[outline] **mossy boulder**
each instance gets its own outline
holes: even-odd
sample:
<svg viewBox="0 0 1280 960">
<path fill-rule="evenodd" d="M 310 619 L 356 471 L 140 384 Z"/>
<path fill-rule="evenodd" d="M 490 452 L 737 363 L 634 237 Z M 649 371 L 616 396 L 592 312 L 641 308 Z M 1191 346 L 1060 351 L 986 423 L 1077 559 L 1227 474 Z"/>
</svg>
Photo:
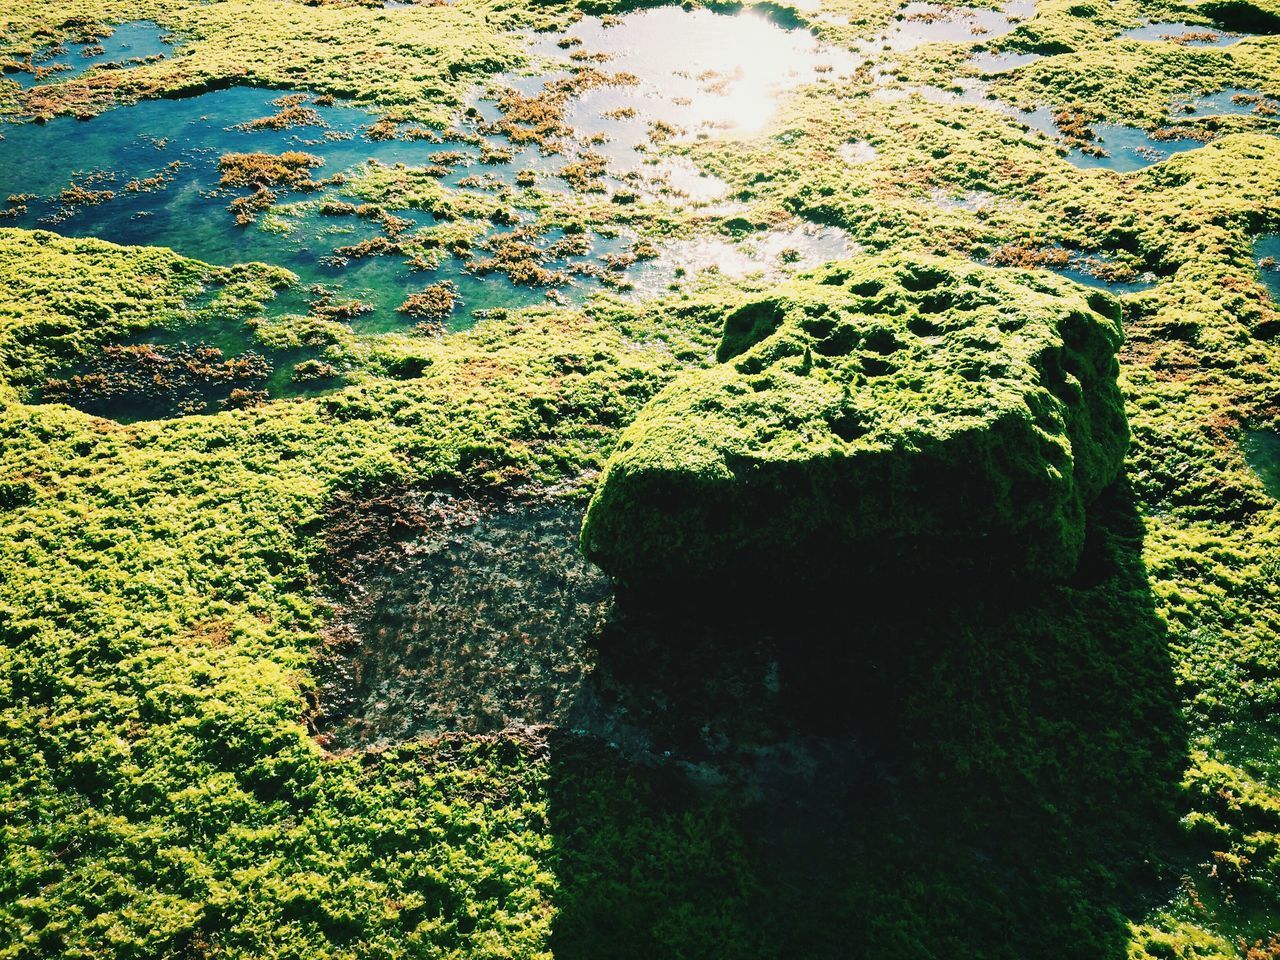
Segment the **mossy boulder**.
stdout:
<svg viewBox="0 0 1280 960">
<path fill-rule="evenodd" d="M 1058 580 L 1074 572 L 1083 546 L 1086 507 L 1121 470 L 1128 434 L 1114 356 L 1121 341 L 1120 308 L 1112 297 L 1045 274 L 995 269 L 937 258 L 892 256 L 830 265 L 747 304 L 728 306 L 719 365 L 678 378 L 651 402 L 621 437 L 586 514 L 581 539 L 586 555 L 623 583 L 636 585 L 853 575 L 950 577 L 982 574 Z"/>
</svg>

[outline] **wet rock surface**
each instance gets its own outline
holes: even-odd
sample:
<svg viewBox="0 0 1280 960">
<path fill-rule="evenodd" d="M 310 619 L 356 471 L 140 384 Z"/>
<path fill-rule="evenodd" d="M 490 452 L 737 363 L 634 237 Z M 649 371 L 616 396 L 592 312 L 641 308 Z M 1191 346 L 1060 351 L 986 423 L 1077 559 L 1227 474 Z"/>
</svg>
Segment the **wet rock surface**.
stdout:
<svg viewBox="0 0 1280 960">
<path fill-rule="evenodd" d="M 602 625 L 612 594 L 602 573 L 583 559 L 576 545 L 581 506 L 474 498 L 467 495 L 388 487 L 368 494 L 340 494 L 328 510 L 324 564 L 338 601 L 328 634 L 328 653 L 316 725 L 331 748 L 367 746 L 449 731 L 482 732 L 565 721 L 575 710 L 592 657 L 588 645 Z"/>
</svg>

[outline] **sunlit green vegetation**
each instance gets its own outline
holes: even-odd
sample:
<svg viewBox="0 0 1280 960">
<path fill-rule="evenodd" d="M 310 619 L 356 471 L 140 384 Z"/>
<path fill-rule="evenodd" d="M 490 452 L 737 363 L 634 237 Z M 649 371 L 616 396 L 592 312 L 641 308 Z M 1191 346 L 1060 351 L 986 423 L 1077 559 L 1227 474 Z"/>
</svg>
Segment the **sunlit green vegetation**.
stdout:
<svg viewBox="0 0 1280 960">
<path fill-rule="evenodd" d="M 692 216 L 672 204 L 524 190 L 517 199 L 549 228 L 630 227 L 647 243 L 708 230 L 729 238 L 799 217 L 843 228 L 868 254 L 971 266 L 1012 299 L 1026 283 L 1086 305 L 1089 292 L 1035 268 L 1084 265 L 1085 278 L 1152 283 L 1120 298 L 1119 378 L 1130 438 L 1124 470 L 1071 531 L 1080 567 L 1055 582 L 1004 593 L 913 580 L 889 590 L 824 579 L 730 600 L 712 586 L 656 610 L 625 604 L 599 654 L 600 700 L 618 721 L 604 737 L 555 728 L 430 735 L 376 749 L 327 752 L 316 706 L 338 607 L 326 552 L 334 502 L 379 502 L 387 490 L 438 490 L 502 502 L 552 499 L 582 513 L 626 428 L 660 414 L 669 384 L 713 382 L 775 332 L 724 323 L 779 292 L 776 283 L 703 276 L 648 302 L 601 297 L 581 306 L 489 311 L 469 330 L 359 334 L 346 322 L 360 307 L 326 301 L 271 264 L 209 266 L 163 249 L 0 228 L 0 958 L 717 957 L 842 956 L 1268 958 L 1280 946 L 1280 506 L 1245 458 L 1245 433 L 1280 431 L 1280 314 L 1257 273 L 1253 240 L 1280 227 L 1280 143 L 1261 114 L 1226 117 L 1203 146 L 1131 173 L 1077 167 L 1009 110 L 1034 105 L 1150 130 L 1166 123 L 1172 96 L 1240 87 L 1277 95 L 1280 8 L 1273 0 L 1093 3 L 1041 0 L 1032 16 L 991 47 L 1046 55 L 992 82 L 1001 112 L 906 89 L 970 76 L 971 41 L 880 53 L 889 72 L 800 90 L 759 137 L 678 141 L 665 146 L 728 183 L 731 208 Z M 448 127 L 476 83 L 527 61 L 513 30 L 568 22 L 571 8 L 473 0 L 385 9 L 354 2 L 17 0 L 0 4 L 0 54 L 17 68 L 32 51 L 131 19 L 152 18 L 179 41 L 164 60 L 30 89 L 0 78 L 0 110 L 12 115 L 91 114 L 135 100 L 249 83 L 355 98 L 397 124 Z M 265 397 L 220 395 L 197 412 L 110 419 L 46 397 L 49 381 L 74 382 L 117 345 L 215 340 L 294 372 Z M 410 253 L 467 246 L 511 214 L 516 192 L 455 192 L 423 169 L 367 168 L 342 188 L 351 202 L 442 213 Z M 891 24 L 897 3 L 766 5 L 838 43 Z M 1167 18 L 1257 33 L 1221 49 L 1113 39 L 1139 22 Z M 818 299 L 822 275 L 873 270 L 862 254 L 788 288 Z M 827 361 L 796 337 L 769 358 L 798 367 Z M 245 229 L 270 229 L 283 204 Z"/>
</svg>

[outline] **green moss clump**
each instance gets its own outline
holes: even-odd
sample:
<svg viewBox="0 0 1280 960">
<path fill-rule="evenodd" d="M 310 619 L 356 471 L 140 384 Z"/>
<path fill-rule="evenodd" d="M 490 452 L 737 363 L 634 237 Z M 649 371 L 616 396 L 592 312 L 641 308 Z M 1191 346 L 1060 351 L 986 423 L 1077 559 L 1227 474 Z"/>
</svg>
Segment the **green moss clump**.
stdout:
<svg viewBox="0 0 1280 960">
<path fill-rule="evenodd" d="M 830 266 L 728 316 L 720 356 L 739 354 L 733 361 L 683 376 L 663 391 L 623 434 L 585 518 L 582 541 L 588 556 L 623 582 L 644 584 L 674 578 L 700 581 L 725 574 L 818 575 L 833 569 L 936 575 L 991 573 L 1057 579 L 1073 572 L 1083 545 L 1085 508 L 1120 471 L 1128 438 L 1114 354 L 1121 340 L 1117 303 L 1065 281 L 923 257 L 894 256 Z M 768 335 L 743 351 L 752 331 Z"/>
</svg>

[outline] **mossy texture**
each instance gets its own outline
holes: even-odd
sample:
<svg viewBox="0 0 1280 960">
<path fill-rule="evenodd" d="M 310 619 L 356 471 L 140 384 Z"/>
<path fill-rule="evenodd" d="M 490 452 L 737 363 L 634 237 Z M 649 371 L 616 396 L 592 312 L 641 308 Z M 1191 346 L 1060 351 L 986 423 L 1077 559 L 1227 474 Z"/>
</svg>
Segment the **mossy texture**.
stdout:
<svg viewBox="0 0 1280 960">
<path fill-rule="evenodd" d="M 154 96 L 182 96 L 239 83 L 282 88 L 298 86 L 379 106 L 391 114 L 444 127 L 474 83 L 523 62 L 521 43 L 509 31 L 520 26 L 554 21 L 554 14 L 524 14 L 501 3 L 460 3 L 373 10 L 356 4 L 310 4 L 286 0 L 225 0 L 204 4 L 154 0 L 128 4 L 107 0 L 78 0 L 72 4 L 9 3 L 0 14 L 0 56 L 14 63 L 46 44 L 107 33 L 111 24 L 146 18 L 173 32 L 177 45 L 164 59 L 125 70 L 96 69 L 79 78 L 22 91 L 0 80 L 0 114 L 24 114 L 44 117 L 67 113 L 94 114 L 113 105 Z"/>
<path fill-rule="evenodd" d="M 807 578 L 851 572 L 930 577 L 981 572 L 1050 579 L 1071 574 L 1083 545 L 1085 507 L 1116 477 L 1128 438 L 1114 357 L 1120 338 L 1118 302 L 1062 281 L 928 258 L 891 257 L 831 266 L 727 314 L 720 355 L 737 354 L 719 366 L 685 375 L 664 390 L 622 435 L 583 522 L 586 554 L 623 582 L 712 580 L 728 573 Z"/>
<path fill-rule="evenodd" d="M 1280 140 L 1256 113 L 1196 120 L 1213 142 L 1131 173 L 1080 168 L 1009 109 L 1010 101 L 1146 127 L 1168 124 L 1169 98 L 1237 84 L 1275 91 L 1278 0 L 1043 0 L 1011 34 L 876 54 L 886 70 L 797 90 L 760 136 L 665 142 L 730 188 L 714 215 L 531 189 L 463 194 L 425 170 L 368 168 L 347 183 L 353 198 L 441 214 L 414 239 L 422 255 L 478 245 L 482 226 L 520 208 L 579 233 L 603 224 L 653 239 L 765 229 L 796 216 L 840 227 L 879 261 L 903 307 L 875 319 L 901 346 L 822 352 L 830 335 L 871 325 L 863 313 L 812 314 L 878 261 L 846 265 L 839 283 L 683 282 L 656 303 L 597 300 L 582 308 L 491 312 L 470 331 L 360 334 L 343 322 L 359 305 L 299 301 L 303 292 L 284 271 L 265 266 L 213 267 L 163 250 L 0 230 L 0 957 L 348 960 L 386 958 L 916 957 L 1265 960 L 1280 948 L 1280 507 L 1244 437 L 1279 436 L 1280 315 L 1257 268 L 1256 237 L 1279 229 Z M 415 499 L 556 497 L 558 512 L 580 511 L 623 432 L 666 384 L 695 372 L 672 396 L 716 401 L 706 418 L 735 428 L 709 442 L 765 450 L 787 469 L 821 449 L 824 469 L 896 428 L 860 404 L 931 336 L 986 371 L 991 397 L 940 361 L 929 369 L 948 403 L 974 398 L 973 412 L 914 416 L 924 438 L 981 418 L 990 398 L 1043 397 L 1035 449 L 1019 424 L 1004 447 L 1033 464 L 1068 463 L 1077 492 L 1089 486 L 1069 404 L 1036 380 L 1037 345 L 998 328 L 1031 303 L 1056 304 L 1027 325 L 1056 343 L 1051 322 L 1085 294 L 1038 271 L 989 272 L 960 262 L 1058 265 L 1102 257 L 1114 277 L 1152 285 L 1125 297 L 1119 380 L 1131 433 L 1123 476 L 1087 509 L 1084 553 L 1069 581 L 947 597 L 917 582 L 851 603 L 844 588 L 691 604 L 632 644 L 610 633 L 596 673 L 626 712 L 602 737 L 523 730 L 424 737 L 387 749 L 328 752 L 312 724 L 334 611 L 317 569 L 338 507 L 404 488 Z M 524 43 L 507 31 L 573 16 L 567 5 L 464 1 L 407 8 L 286 0 L 12 0 L 0 12 L 3 60 L 145 16 L 177 35 L 164 60 L 49 82 L 37 95 L 0 80 L 0 112 L 91 114 L 123 102 L 239 83 L 333 92 L 418 124 L 447 125 L 476 83 L 523 60 Z M 446 711 L 456 683 L 487 717 L 553 689 L 586 711 L 600 690 L 577 690 L 577 662 L 548 660 L 541 636 L 489 631 L 474 645 L 455 632 L 549 605 L 507 586 L 506 570 L 555 568 L 553 552 L 491 564 L 480 583 L 450 581 L 447 557 L 417 551 L 452 536 L 447 525 L 408 531 L 391 513 L 370 584 L 351 584 L 394 691 L 423 675 Z M 321 394 L 206 414 L 123 423 L 41 399 L 41 387 L 135 337 L 188 341 L 232 330 L 248 350 L 311 350 L 343 379 Z M 942 291 L 975 274 L 991 343 L 901 320 L 946 321 L 892 271 L 944 255 Z M 835 42 L 871 41 L 904 5 L 895 0 L 798 2 L 776 8 Z M 1118 39 L 1142 22 L 1168 19 L 1262 33 L 1221 49 Z M 433 623 L 450 642 L 412 648 L 418 616 L 449 596 L 477 605 L 501 592 L 494 608 Z M 966 95 L 980 48 L 1043 54 Z M 697 424 L 666 401 L 675 453 Z M 1044 520 L 1067 481 L 1040 476 Z M 761 410 L 761 431 L 737 428 L 749 402 Z M 508 540 L 478 538 L 469 555 L 490 556 Z M 511 698 L 489 702 L 485 671 Z"/>
</svg>

